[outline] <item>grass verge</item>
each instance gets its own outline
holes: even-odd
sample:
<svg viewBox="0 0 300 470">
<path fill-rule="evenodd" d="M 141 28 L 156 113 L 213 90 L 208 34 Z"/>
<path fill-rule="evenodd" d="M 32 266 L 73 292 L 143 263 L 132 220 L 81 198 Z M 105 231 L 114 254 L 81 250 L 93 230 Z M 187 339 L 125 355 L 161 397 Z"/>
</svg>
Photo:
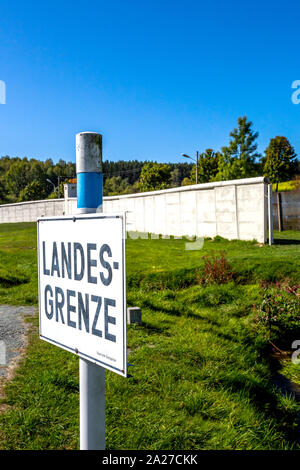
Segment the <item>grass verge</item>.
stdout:
<svg viewBox="0 0 300 470">
<path fill-rule="evenodd" d="M 293 282 L 299 282 L 299 261 L 300 234 L 295 231 L 274 237 L 280 242 L 272 247 L 259 245 L 255 242 L 227 241 L 218 237 L 215 241 L 206 240 L 202 251 L 184 251 L 184 240 L 128 240 L 127 249 L 128 304 L 142 307 L 143 325 L 128 327 L 129 362 L 134 365 L 131 378 L 125 379 L 106 371 L 106 403 L 107 449 L 299 449 L 297 441 L 298 404 L 290 397 L 284 396 L 272 385 L 272 368 L 268 354 L 268 341 L 255 320 L 255 306 L 261 295 L 260 280 L 271 281 L 288 278 Z M 3 400 L 9 407 L 0 417 L 0 449 L 75 449 L 79 447 L 78 361 L 75 356 L 38 339 L 36 318 L 31 325 L 30 339 L 26 357 L 13 380 L 6 387 L 6 396 Z M 0 251 L 2 268 L 17 275 L 19 283 L 9 287 L 0 282 L 0 302 L 14 304 L 37 303 L 36 238 L 35 224 L 9 224 L 0 226 Z M 198 285 L 196 273 L 204 263 L 203 256 L 224 251 L 234 273 L 234 278 L 226 284 Z"/>
</svg>

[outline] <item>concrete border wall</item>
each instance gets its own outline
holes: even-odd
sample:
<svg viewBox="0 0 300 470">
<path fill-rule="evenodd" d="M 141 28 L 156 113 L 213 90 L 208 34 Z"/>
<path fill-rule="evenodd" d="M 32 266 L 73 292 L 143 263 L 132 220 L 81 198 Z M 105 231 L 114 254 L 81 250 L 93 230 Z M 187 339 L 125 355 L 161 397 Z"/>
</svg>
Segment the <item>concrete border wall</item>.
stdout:
<svg viewBox="0 0 300 470">
<path fill-rule="evenodd" d="M 291 191 L 281 192 L 281 198 L 283 229 L 286 230 L 300 230 L 300 190 L 295 191 Z M 276 193 L 273 193 L 273 211 L 274 229 L 278 230 L 278 217 L 277 198 Z"/>
<path fill-rule="evenodd" d="M 46 216 L 50 216 L 63 215 L 65 208 L 65 202 L 63 198 L 59 199 L 51 199 L 18 203 L 10 204 L 0 205 L 0 223 L 27 222 L 31 222 L 35 221 L 40 217 Z"/>
<path fill-rule="evenodd" d="M 230 239 L 250 240 L 255 239 L 259 242 L 267 242 L 267 184 L 264 177 L 201 184 L 144 193 L 109 197 L 105 197 L 103 201 L 103 212 L 112 212 L 127 211 L 127 231 L 149 232 L 155 234 L 182 236 L 213 237 L 217 235 Z M 0 223 L 9 222 L 34 221 L 41 216 L 76 214 L 76 197 L 65 197 L 64 199 L 47 200 L 4 205 L 0 206 Z"/>
<path fill-rule="evenodd" d="M 250 240 L 255 239 L 260 242 L 267 242 L 267 184 L 264 177 L 245 179 L 194 185 L 160 191 L 104 198 L 104 212 L 110 212 L 127 211 L 127 229 L 132 231 L 149 232 L 156 234 L 180 236 L 187 235 L 195 235 L 199 237 L 213 237 L 217 235 L 230 239 Z"/>
</svg>

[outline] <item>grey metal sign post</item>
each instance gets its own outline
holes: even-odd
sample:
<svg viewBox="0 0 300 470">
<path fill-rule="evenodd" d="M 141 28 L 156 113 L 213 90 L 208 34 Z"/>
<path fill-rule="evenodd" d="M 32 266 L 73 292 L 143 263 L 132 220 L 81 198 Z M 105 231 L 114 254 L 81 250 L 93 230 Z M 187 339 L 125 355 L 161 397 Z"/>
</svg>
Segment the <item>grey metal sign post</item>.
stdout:
<svg viewBox="0 0 300 470">
<path fill-rule="evenodd" d="M 50 217 L 41 217 L 38 221 L 39 308 L 40 338 L 79 356 L 80 365 L 80 446 L 82 450 L 105 450 L 105 368 L 127 378 L 126 308 L 126 213 L 102 214 L 102 139 L 100 134 L 92 133 L 80 133 L 76 137 L 77 182 L 78 186 L 77 203 L 77 214 L 73 215 Z"/>
<path fill-rule="evenodd" d="M 79 358 L 80 364 L 79 363 L 80 372 L 80 450 L 105 450 L 105 369 L 87 360 Z M 102 212 L 103 190 L 102 161 L 102 136 L 96 133 L 84 132 L 76 135 L 76 162 L 77 184 L 77 208 L 79 213 L 83 214 L 97 212 Z"/>
</svg>

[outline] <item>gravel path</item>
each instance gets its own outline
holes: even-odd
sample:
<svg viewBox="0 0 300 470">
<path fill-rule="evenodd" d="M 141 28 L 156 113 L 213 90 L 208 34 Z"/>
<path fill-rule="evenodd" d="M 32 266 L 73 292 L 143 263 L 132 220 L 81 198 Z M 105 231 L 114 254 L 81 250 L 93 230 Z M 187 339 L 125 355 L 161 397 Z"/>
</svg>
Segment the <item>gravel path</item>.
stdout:
<svg viewBox="0 0 300 470">
<path fill-rule="evenodd" d="M 24 317 L 34 315 L 37 311 L 37 307 L 9 306 L 11 305 L 0 305 L 0 376 L 5 377 L 8 375 L 9 367 L 17 360 L 26 344 L 26 325 L 24 321 Z"/>
</svg>

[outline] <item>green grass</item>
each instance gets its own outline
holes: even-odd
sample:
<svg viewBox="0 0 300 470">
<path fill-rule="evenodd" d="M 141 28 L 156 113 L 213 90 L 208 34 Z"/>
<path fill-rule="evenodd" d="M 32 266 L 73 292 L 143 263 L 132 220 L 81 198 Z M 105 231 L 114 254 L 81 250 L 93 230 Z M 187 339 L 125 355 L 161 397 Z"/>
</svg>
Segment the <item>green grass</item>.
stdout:
<svg viewBox="0 0 300 470">
<path fill-rule="evenodd" d="M 282 364 L 281 373 L 287 378 L 298 386 L 300 387 L 300 364 L 296 364 L 294 363 L 290 360 L 284 360 Z M 298 355 L 298 359 L 299 361 L 299 357 Z M 299 349 L 299 348 L 300 347 L 296 348 Z"/>
<path fill-rule="evenodd" d="M 166 280 L 172 288 L 188 286 L 194 277 L 195 270 L 203 264 L 202 257 L 212 252 L 217 253 L 224 251 L 239 281 L 243 282 L 263 280 L 270 281 L 288 278 L 292 281 L 299 280 L 300 231 L 287 231 L 281 233 L 275 232 L 275 245 L 271 246 L 267 245 L 260 246 L 256 242 L 230 241 L 217 237 L 214 241 L 206 239 L 202 250 L 194 251 L 185 251 L 186 240 L 166 239 L 149 240 L 149 239 L 127 240 L 127 278 L 129 287 L 143 286 L 148 289 L 153 284 L 154 289 Z M 38 305 L 37 279 L 36 224 L 30 223 L 0 224 L 0 304 Z"/>
<path fill-rule="evenodd" d="M 282 182 L 278 184 L 278 190 L 279 192 L 290 191 L 299 190 L 300 188 L 300 180 L 291 180 L 293 181 Z M 276 192 L 276 184 L 273 184 L 272 188 L 274 192 L 275 190 Z"/>
<path fill-rule="evenodd" d="M 30 305 L 38 305 L 38 297 L 37 282 L 38 278 L 37 267 L 37 254 L 36 247 L 37 245 L 36 224 L 32 223 L 24 223 L 20 224 L 0 224 L 0 304 Z"/>
<path fill-rule="evenodd" d="M 199 251 L 184 251 L 185 240 L 127 240 L 128 304 L 142 307 L 143 325 L 130 325 L 127 338 L 131 378 L 125 379 L 111 372 L 106 371 L 106 433 L 108 449 L 297 449 L 297 414 L 300 408 L 292 398 L 281 395 L 273 386 L 271 380 L 273 372 L 269 358 L 267 340 L 256 325 L 253 307 L 259 300 L 261 279 L 269 281 L 288 278 L 299 283 L 300 232 L 284 232 L 275 236 L 279 244 L 272 246 L 260 246 L 255 242 L 227 241 L 220 238 L 205 241 L 203 249 Z M 8 405 L 8 410 L 0 415 L 0 449 L 38 449 L 79 448 L 78 359 L 73 355 L 40 340 L 37 333 L 37 317 L 32 322 L 29 346 L 26 357 L 13 380 L 7 385 L 4 403 Z M 36 232 L 34 224 L 0 224 L 0 303 L 21 304 L 37 304 Z M 197 285 L 196 271 L 203 265 L 203 255 L 225 251 L 234 272 L 234 280 L 227 284 L 206 286 Z"/>
</svg>

